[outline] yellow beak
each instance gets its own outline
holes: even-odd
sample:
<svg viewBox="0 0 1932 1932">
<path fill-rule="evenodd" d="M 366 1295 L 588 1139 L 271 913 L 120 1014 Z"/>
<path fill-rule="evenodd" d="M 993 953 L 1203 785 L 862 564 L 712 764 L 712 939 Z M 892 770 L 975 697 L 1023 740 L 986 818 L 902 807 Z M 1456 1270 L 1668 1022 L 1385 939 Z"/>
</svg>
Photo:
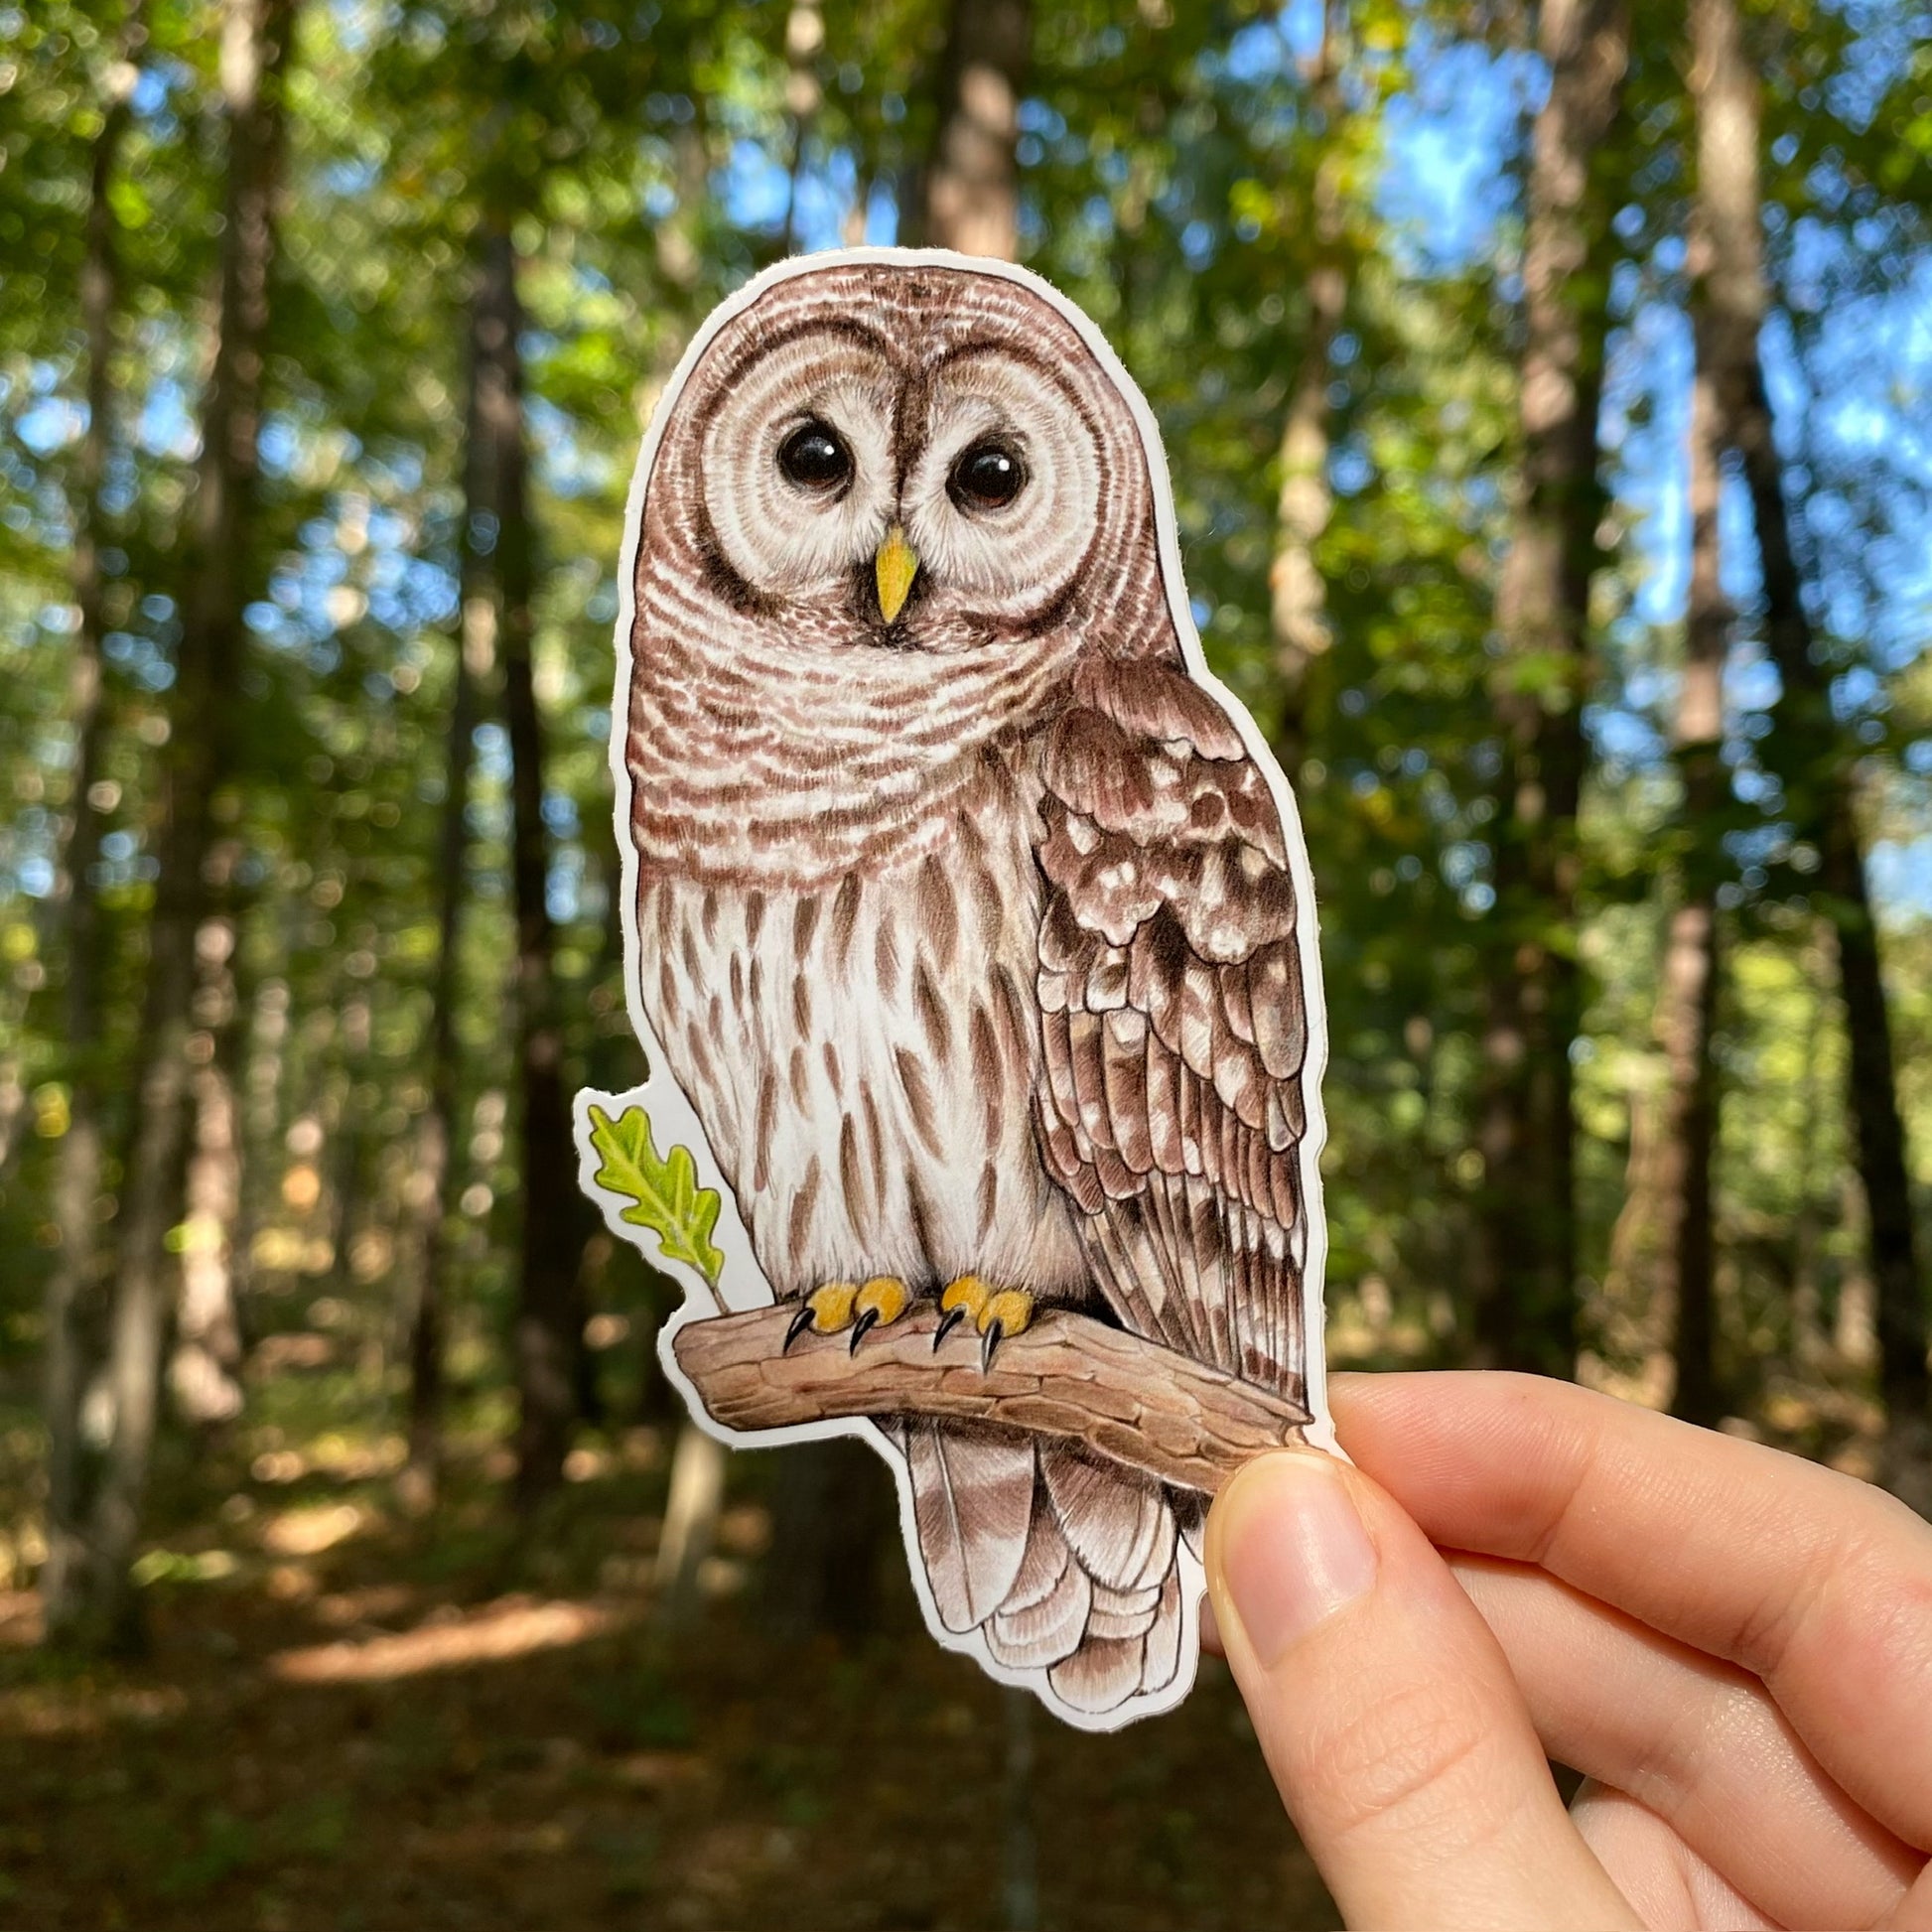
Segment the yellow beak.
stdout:
<svg viewBox="0 0 1932 1932">
<path fill-rule="evenodd" d="M 901 527 L 896 524 L 891 527 L 876 554 L 876 581 L 882 618 L 888 623 L 894 622 L 904 604 L 916 576 L 918 560 Z"/>
</svg>

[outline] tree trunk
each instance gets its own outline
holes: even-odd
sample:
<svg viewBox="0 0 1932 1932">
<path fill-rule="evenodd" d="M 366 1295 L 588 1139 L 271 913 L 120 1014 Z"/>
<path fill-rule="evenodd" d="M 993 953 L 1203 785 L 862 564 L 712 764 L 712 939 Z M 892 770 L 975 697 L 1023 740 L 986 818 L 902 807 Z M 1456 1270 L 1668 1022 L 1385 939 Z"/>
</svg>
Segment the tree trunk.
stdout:
<svg viewBox="0 0 1932 1932">
<path fill-rule="evenodd" d="M 1003 1890 L 1006 1932 L 1037 1932 L 1039 1921 L 1036 1813 L 1034 1797 L 1035 1700 L 1029 1690 L 1006 1684 L 1001 1691 L 1004 1725 L 1004 1760 L 1002 1782 L 1006 1796 L 1003 1836 Z"/>
<path fill-rule="evenodd" d="M 1716 1361 L 1715 1250 L 1712 1173 L 1719 1110 L 1717 1070 L 1713 1047 L 1720 956 L 1715 903 L 1702 893 L 1688 897 L 1672 916 L 1658 1022 L 1670 1066 L 1664 1207 L 1667 1223 L 1660 1251 L 1657 1291 L 1675 1312 L 1673 1415 L 1713 1427 L 1724 1412 Z"/>
<path fill-rule="evenodd" d="M 1821 1122 L 1829 1118 L 1829 1104 L 1821 1077 L 1821 1047 L 1829 1018 L 1822 1000 L 1811 1002 L 1806 1023 L 1794 1161 L 1790 1171 L 1800 1178 L 1800 1196 L 1791 1231 L 1793 1295 L 1793 1351 L 1801 1373 L 1822 1384 L 1829 1372 L 1830 1339 L 1824 1324 L 1826 1300 L 1821 1267 L 1821 1213 L 1817 1186 L 1822 1165 L 1818 1158 Z M 1822 928 L 1815 928 L 1805 961 L 1811 985 L 1822 986 L 1830 969 Z"/>
<path fill-rule="evenodd" d="M 241 1410 L 241 1331 L 236 1293 L 236 1229 L 240 1217 L 242 1154 L 235 1089 L 229 1062 L 239 1047 L 234 1029 L 236 998 L 233 961 L 237 938 L 235 919 L 222 912 L 204 920 L 197 937 L 196 1027 L 188 1038 L 190 1103 L 194 1124 L 187 1166 L 179 1295 L 174 1341 L 166 1374 L 178 1416 L 192 1425 L 205 1426 L 231 1421 Z"/>
<path fill-rule="evenodd" d="M 797 245 L 798 200 L 809 138 L 822 98 L 815 66 L 824 46 L 825 32 L 820 0 L 792 0 L 786 19 L 785 48 L 788 65 L 785 101 L 791 124 L 791 147 L 785 217 L 778 246 L 781 257 L 790 255 Z"/>
<path fill-rule="evenodd" d="M 417 1164 L 406 1193 L 415 1258 L 413 1298 L 408 1320 L 409 1414 L 405 1501 L 420 1512 L 434 1507 L 440 1486 L 444 1392 L 444 1313 L 451 1249 L 447 1216 L 459 1103 L 460 1048 L 456 1032 L 462 910 L 467 892 L 470 787 L 480 693 L 495 672 L 496 625 L 487 558 L 479 541 L 479 519 L 474 513 L 465 519 L 461 564 L 461 595 L 446 755 L 446 788 L 436 861 L 438 940 L 431 989 L 429 1097 L 419 1132 Z M 473 312 L 466 422 L 466 498 L 473 511 L 487 501 L 489 459 L 482 412 L 484 359 L 480 347 L 481 303 Z"/>
<path fill-rule="evenodd" d="M 1674 1335 L 1656 1289 L 1668 1161 L 1664 1095 L 1639 1084 L 1628 1093 L 1628 1142 L 1622 1201 L 1610 1231 L 1599 1308 L 1597 1344 L 1605 1360 L 1618 1368 L 1624 1391 L 1653 1406 L 1668 1402 L 1675 1380 Z"/>
<path fill-rule="evenodd" d="M 84 1564 L 78 1405 L 85 1373 L 80 1326 L 82 1309 L 97 1286 L 98 1206 L 103 1161 L 99 1054 L 103 1020 L 99 989 L 100 920 L 93 872 L 98 855 L 102 817 L 95 794 L 105 723 L 102 699 L 103 574 L 100 560 L 101 494 L 112 438 L 112 357 L 119 281 L 115 226 L 110 198 L 136 74 L 129 59 L 144 34 L 137 0 L 121 30 L 121 56 L 107 69 L 105 112 L 92 148 L 85 246 L 79 291 L 86 349 L 86 423 L 74 476 L 72 581 L 79 620 L 69 678 L 69 707 L 74 746 L 70 799 L 59 861 L 66 961 L 64 1024 L 69 1115 L 53 1188 L 59 1247 L 46 1289 L 44 1398 L 49 1441 L 46 1512 L 48 1555 L 40 1577 L 46 1630 L 62 1635 L 76 1610 Z"/>
<path fill-rule="evenodd" d="M 335 1032 L 336 1061 L 324 1115 L 323 1198 L 330 1254 L 329 1294 L 346 1298 L 352 1287 L 350 1256 L 356 1219 L 362 1208 L 368 1170 L 368 1136 L 365 1111 L 356 1105 L 356 1087 L 370 1060 L 374 1032 L 371 985 L 358 981 L 343 992 Z"/>
<path fill-rule="evenodd" d="M 1894 1428 L 1927 1410 L 1932 1381 L 1928 1374 L 1928 1318 L 1918 1264 L 1893 1047 L 1877 938 L 1849 775 L 1841 771 L 1835 782 L 1822 786 L 1818 813 L 1822 846 L 1821 882 L 1836 941 L 1849 1039 L 1850 1106 L 1855 1124 L 1859 1173 L 1866 1198 L 1871 1271 L 1876 1291 L 1881 1387 Z"/>
<path fill-rule="evenodd" d="M 270 1214 L 284 1173 L 283 1106 L 286 1063 L 291 1026 L 291 994 L 287 971 L 287 937 L 275 969 L 260 981 L 253 993 L 241 1083 L 241 1197 L 235 1232 L 236 1256 L 244 1275 L 252 1279 L 254 1241 Z M 285 906 L 282 916 L 285 926 L 289 917 Z"/>
<path fill-rule="evenodd" d="M 517 1049 L 521 1103 L 522 1227 L 513 1351 L 519 1399 L 516 1492 L 520 1507 L 531 1506 L 558 1482 L 576 1415 L 576 1354 L 582 1344 L 577 1273 L 575 1155 L 563 1082 L 562 1035 L 554 985 L 554 932 L 547 903 L 548 842 L 543 815 L 543 742 L 532 663 L 534 560 L 526 494 L 526 454 L 515 251 L 506 216 L 497 211 L 487 219 L 474 309 L 473 345 L 478 426 L 484 455 L 479 476 L 494 525 L 491 574 L 512 770 L 512 869 L 516 934 Z"/>
<path fill-rule="evenodd" d="M 937 88 L 938 117 L 933 145 L 915 190 L 917 208 L 905 239 L 1005 261 L 1017 259 L 1018 235 L 1017 138 L 1019 106 L 1031 53 L 1032 21 L 1030 0 L 953 0 Z"/>
<path fill-rule="evenodd" d="M 1671 920 L 1658 1023 L 1670 1067 L 1664 1207 L 1667 1218 L 1656 1291 L 1674 1312 L 1674 1415 L 1705 1426 L 1714 1426 L 1724 1411 L 1716 1363 L 1715 1261 L 1712 1178 L 1719 1106 L 1713 1041 L 1720 958 L 1716 908 L 1710 894 L 1689 891 Z"/>
<path fill-rule="evenodd" d="M 208 896 L 205 875 L 215 794 L 230 783 L 235 701 L 248 591 L 247 558 L 256 484 L 275 196 L 284 139 L 282 84 L 297 0 L 226 0 L 219 64 L 228 149 L 219 291 L 182 604 L 183 621 L 167 743 L 160 764 L 154 844 L 160 867 L 151 921 L 137 1092 L 138 1121 L 125 1192 L 121 1259 L 111 1314 L 107 1376 L 112 1428 L 91 1521 L 91 1560 L 84 1639 L 99 1644 L 130 1636 L 128 1571 L 138 1541 L 151 1461 L 166 1309 L 164 1239 L 180 1199 L 188 1044 L 195 988 L 194 946 Z"/>
<path fill-rule="evenodd" d="M 1310 226 L 1315 250 L 1308 283 L 1309 317 L 1302 356 L 1286 411 L 1281 442 L 1276 554 L 1270 571 L 1272 635 L 1282 702 L 1273 747 L 1291 785 L 1299 785 L 1308 751 L 1309 681 L 1311 665 L 1330 645 L 1324 582 L 1313 552 L 1332 516 L 1332 492 L 1328 482 L 1331 351 L 1346 306 L 1349 278 L 1343 249 L 1339 134 L 1343 110 L 1339 81 L 1346 17 L 1337 0 L 1324 0 L 1322 36 L 1309 85 L 1326 143 L 1313 178 Z"/>
<path fill-rule="evenodd" d="M 1730 617 L 1722 586 L 1720 517 L 1725 426 L 1725 331 L 1714 325 L 1709 295 L 1711 218 L 1700 205 L 1693 211 L 1691 240 L 1692 306 L 1696 352 L 1688 454 L 1691 554 L 1685 657 L 1674 735 L 1686 845 L 1679 882 L 1680 900 L 1671 917 L 1657 1025 L 1669 1063 L 1663 1198 L 1664 1233 L 1655 1292 L 1675 1315 L 1675 1415 L 1712 1426 L 1723 1412 L 1715 1356 L 1715 1261 L 1712 1173 L 1719 1103 L 1713 1035 L 1720 966 L 1717 891 L 1723 864 L 1720 815 L 1725 798 L 1723 689 Z M 1699 118 L 1700 186 L 1712 175 L 1706 154 L 1714 131 L 1708 118 Z"/>
<path fill-rule="evenodd" d="M 1881 1387 L 1895 1426 L 1910 1420 L 1914 1433 L 1924 1429 L 1932 1376 L 1928 1368 L 1928 1317 L 1917 1260 L 1895 1062 L 1849 757 L 1832 712 L 1829 675 L 1819 661 L 1804 594 L 1758 347 L 1768 298 L 1762 259 L 1760 166 L 1761 118 L 1757 80 L 1746 59 L 1734 0 L 1692 0 L 1693 91 L 1700 122 L 1700 202 L 1710 223 L 1712 328 L 1721 335 L 1729 391 L 1725 398 L 1749 492 L 1761 564 L 1767 649 L 1783 684 L 1769 755 L 1786 778 L 1790 817 L 1820 851 L 1819 899 L 1836 939 L 1849 1039 L 1849 1108 L 1855 1125 L 1858 1169 L 1866 1198 L 1872 1278 L 1876 1296 Z"/>
<path fill-rule="evenodd" d="M 876 1453 L 862 1442 L 830 1441 L 779 1449 L 772 1490 L 772 1538 L 763 1569 L 762 1613 L 770 1629 L 783 1640 L 799 1641 L 822 1633 L 855 1643 L 875 1631 L 879 1612 L 879 1556 L 893 1529 L 893 1493 Z"/>
<path fill-rule="evenodd" d="M 14 998 L 8 1001 L 4 1021 L 0 1023 L 0 1036 L 9 1043 L 0 1053 L 0 1188 L 9 1182 L 22 1142 L 20 1129 L 25 1119 L 28 1095 L 21 1077 L 21 1058 L 15 1042 L 20 1039 L 28 1001 L 24 990 L 17 990 Z"/>
<path fill-rule="evenodd" d="M 481 587 L 475 540 L 465 537 L 464 586 L 448 731 L 446 789 L 435 869 L 438 938 L 432 977 L 429 1034 L 429 1096 L 419 1129 L 417 1159 L 405 1195 L 415 1257 L 406 1348 L 409 1372 L 407 1501 L 418 1512 L 434 1507 L 440 1482 L 444 1386 L 443 1363 L 444 1307 L 450 1258 L 448 1197 L 457 1115 L 460 1056 L 456 1031 L 462 909 L 467 891 L 469 798 L 479 687 L 493 669 L 494 627 L 487 598 Z M 473 467 L 482 450 L 477 428 L 477 370 L 472 367 L 468 455 Z"/>
<path fill-rule="evenodd" d="M 1598 552 L 1597 416 L 1607 319 L 1606 224 L 1591 189 L 1592 160 L 1617 117 L 1628 59 L 1628 23 L 1622 0 L 1547 0 L 1540 13 L 1539 44 L 1551 72 L 1550 92 L 1533 130 L 1523 270 L 1525 338 L 1521 376 L 1522 482 L 1513 539 L 1498 589 L 1496 621 L 1502 648 L 1494 695 L 1505 759 L 1494 831 L 1494 940 L 1483 1042 L 1484 1100 L 1480 1140 L 1487 1177 L 1476 1327 L 1479 1360 L 1562 1375 L 1574 1372 L 1577 1338 L 1572 1060 L 1581 1005 L 1574 942 L 1578 873 L 1576 822 L 1586 757 L 1582 713 L 1589 682 L 1588 594 Z"/>
<path fill-rule="evenodd" d="M 664 1518 L 654 1562 L 655 1614 L 664 1625 L 675 1628 L 687 1625 L 696 1606 L 703 1564 L 711 1553 L 722 1505 L 728 1449 L 688 1419 L 681 1426 L 673 1454 Z"/>
</svg>

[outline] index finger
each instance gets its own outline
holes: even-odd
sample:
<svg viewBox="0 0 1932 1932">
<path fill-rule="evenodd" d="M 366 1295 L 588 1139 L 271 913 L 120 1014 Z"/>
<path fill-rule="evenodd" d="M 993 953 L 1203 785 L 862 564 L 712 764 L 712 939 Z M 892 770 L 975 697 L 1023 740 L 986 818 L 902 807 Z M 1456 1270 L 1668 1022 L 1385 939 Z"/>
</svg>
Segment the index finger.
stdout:
<svg viewBox="0 0 1932 1932">
<path fill-rule="evenodd" d="M 1932 1843 L 1932 1531 L 1921 1519 L 1881 1491 L 1782 1452 L 1702 1430 L 1565 1383 L 1493 1372 L 1336 1377 L 1332 1402 L 1343 1446 L 1440 1546 L 1530 1562 L 1660 1631 L 1758 1675 L 1826 1771 L 1876 1819 L 1917 1849 Z"/>
</svg>

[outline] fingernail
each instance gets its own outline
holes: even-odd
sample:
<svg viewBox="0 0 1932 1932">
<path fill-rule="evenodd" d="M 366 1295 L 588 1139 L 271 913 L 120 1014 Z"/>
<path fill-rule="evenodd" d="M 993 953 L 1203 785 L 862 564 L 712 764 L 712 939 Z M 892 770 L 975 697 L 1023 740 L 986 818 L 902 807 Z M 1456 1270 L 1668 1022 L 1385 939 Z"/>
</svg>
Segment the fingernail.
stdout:
<svg viewBox="0 0 1932 1932">
<path fill-rule="evenodd" d="M 1267 1669 L 1314 1627 L 1371 1588 L 1376 1573 L 1376 1554 L 1336 1465 L 1315 1453 L 1289 1452 L 1269 1455 L 1242 1469 L 1217 1506 L 1214 1545 L 1219 1557 L 1219 1582 L 1259 1662 Z"/>
</svg>

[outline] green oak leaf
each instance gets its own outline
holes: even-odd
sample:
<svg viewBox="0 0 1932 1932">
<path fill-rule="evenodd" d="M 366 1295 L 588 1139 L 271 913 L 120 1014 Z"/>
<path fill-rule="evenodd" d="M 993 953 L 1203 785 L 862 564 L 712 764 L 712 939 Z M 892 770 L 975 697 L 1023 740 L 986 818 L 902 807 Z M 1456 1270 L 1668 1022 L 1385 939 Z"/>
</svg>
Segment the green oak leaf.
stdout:
<svg viewBox="0 0 1932 1932">
<path fill-rule="evenodd" d="M 643 1108 L 631 1107 L 614 1121 L 596 1104 L 589 1107 L 593 1148 L 603 1162 L 595 1176 L 596 1184 L 633 1203 L 621 1210 L 621 1220 L 656 1233 L 663 1259 L 695 1266 L 715 1289 L 726 1259 L 711 1239 L 722 1203 L 718 1191 L 698 1186 L 695 1162 L 689 1148 L 675 1145 L 662 1160 L 654 1147 L 650 1120 Z"/>
</svg>

